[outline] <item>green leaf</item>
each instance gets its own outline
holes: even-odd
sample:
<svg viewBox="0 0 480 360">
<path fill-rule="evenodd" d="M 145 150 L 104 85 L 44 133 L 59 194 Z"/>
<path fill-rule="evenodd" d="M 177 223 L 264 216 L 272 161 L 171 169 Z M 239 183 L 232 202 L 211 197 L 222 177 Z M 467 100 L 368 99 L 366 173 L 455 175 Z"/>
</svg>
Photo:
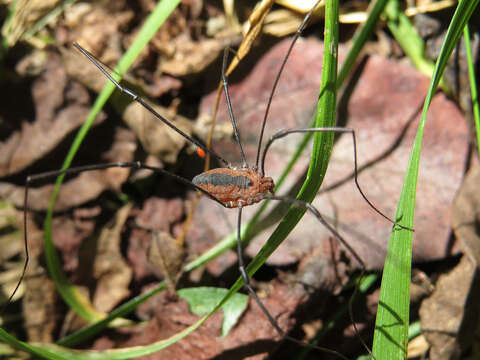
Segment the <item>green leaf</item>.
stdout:
<svg viewBox="0 0 480 360">
<path fill-rule="evenodd" d="M 196 288 L 189 288 L 178 290 L 177 294 L 188 302 L 190 310 L 193 313 L 200 316 L 204 315 L 212 311 L 215 307 L 228 292 L 228 290 L 223 288 L 207 287 L 198 287 Z M 237 293 L 230 298 L 227 302 L 222 305 L 222 309 L 224 314 L 224 318 L 222 328 L 222 337 L 227 335 L 230 330 L 236 323 L 246 308 L 248 303 L 248 296 L 246 295 Z"/>
<path fill-rule="evenodd" d="M 475 66 L 471 51 L 470 42 L 469 26 L 467 24 L 464 29 L 464 34 L 466 54 L 469 74 L 469 78 L 471 93 L 472 104 L 477 140 L 477 150 L 480 158 L 480 107 L 478 97 L 477 85 L 476 83 Z"/>
<path fill-rule="evenodd" d="M 409 293 L 411 277 L 411 261 L 413 232 L 394 227 L 390 240 L 382 280 L 381 290 L 377 314 L 373 347 L 372 351 L 377 359 L 405 359 L 407 355 L 407 350 L 409 319 Z M 397 221 L 408 227 L 413 227 L 417 181 L 424 128 L 428 109 L 447 63 L 448 59 L 457 43 L 465 25 L 480 0 L 461 0 L 458 5 L 447 32 L 445 40 L 436 63 L 429 89 L 427 93 L 421 118 L 414 143 L 396 215 Z"/>
</svg>

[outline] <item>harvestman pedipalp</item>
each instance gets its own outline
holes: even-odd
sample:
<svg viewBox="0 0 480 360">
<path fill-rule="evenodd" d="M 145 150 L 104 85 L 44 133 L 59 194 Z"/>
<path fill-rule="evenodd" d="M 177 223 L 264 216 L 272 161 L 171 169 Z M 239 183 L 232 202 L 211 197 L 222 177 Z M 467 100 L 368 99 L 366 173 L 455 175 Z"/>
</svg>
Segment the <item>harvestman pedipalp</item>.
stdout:
<svg viewBox="0 0 480 360">
<path fill-rule="evenodd" d="M 239 147 L 242 160 L 241 168 L 235 168 L 227 161 L 219 155 L 174 126 L 134 92 L 120 85 L 96 59 L 79 45 L 74 43 L 75 47 L 84 55 L 123 93 L 129 96 L 154 115 L 161 121 L 195 145 L 211 155 L 224 164 L 226 168 L 213 169 L 196 176 L 190 181 L 160 168 L 153 167 L 139 162 L 123 162 L 82 166 L 64 170 L 52 171 L 30 176 L 26 180 L 24 206 L 24 223 L 26 259 L 22 275 L 15 289 L 7 303 L 13 298 L 25 274 L 29 259 L 28 250 L 27 225 L 28 191 L 31 184 L 38 180 L 51 178 L 64 174 L 74 174 L 82 172 L 117 167 L 140 169 L 147 169 L 173 178 L 196 189 L 226 208 L 238 208 L 237 235 L 237 252 L 239 264 L 239 269 L 247 290 L 262 310 L 270 323 L 282 337 L 304 346 L 310 346 L 316 349 L 333 354 L 345 359 L 343 355 L 333 350 L 309 344 L 291 337 L 284 332 L 263 304 L 250 284 L 243 259 L 240 235 L 242 212 L 243 207 L 256 203 L 264 199 L 274 200 L 287 202 L 294 206 L 306 209 L 337 238 L 361 266 L 363 275 L 365 271 L 365 264 L 353 249 L 333 227 L 326 222 L 318 210 L 309 203 L 294 199 L 275 196 L 273 180 L 264 174 L 264 165 L 267 152 L 274 141 L 294 133 L 322 132 L 349 133 L 352 137 L 354 153 L 354 181 L 359 192 L 372 209 L 396 226 L 408 229 L 386 216 L 369 201 L 358 183 L 356 139 L 354 130 L 342 127 L 294 129 L 282 130 L 273 135 L 266 144 L 262 152 L 262 141 L 270 106 L 279 80 L 292 48 L 308 22 L 316 5 L 305 17 L 293 38 L 290 46 L 275 79 L 273 87 L 268 100 L 259 138 L 255 166 L 249 168 L 242 146 L 233 112 L 228 89 L 228 82 L 225 72 L 228 54 L 225 50 L 222 71 L 222 79 L 228 110 L 234 131 L 234 136 Z M 349 306 L 350 317 L 356 333 L 365 348 L 369 351 L 368 347 L 360 336 L 353 319 L 351 300 Z"/>
</svg>

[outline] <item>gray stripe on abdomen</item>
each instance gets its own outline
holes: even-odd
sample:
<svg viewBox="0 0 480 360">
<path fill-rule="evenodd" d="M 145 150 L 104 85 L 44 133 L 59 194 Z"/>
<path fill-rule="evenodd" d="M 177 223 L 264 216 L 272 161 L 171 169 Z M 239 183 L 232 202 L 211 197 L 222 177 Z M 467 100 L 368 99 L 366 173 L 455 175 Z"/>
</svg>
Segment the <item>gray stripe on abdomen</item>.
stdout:
<svg viewBox="0 0 480 360">
<path fill-rule="evenodd" d="M 242 189 L 246 189 L 252 185 L 252 181 L 248 177 L 244 176 L 233 176 L 226 174 L 218 173 L 220 174 L 199 174 L 193 178 L 192 182 L 197 185 L 203 184 L 204 185 L 208 185 L 210 184 L 216 186 L 228 186 L 232 185 L 238 187 Z"/>
</svg>

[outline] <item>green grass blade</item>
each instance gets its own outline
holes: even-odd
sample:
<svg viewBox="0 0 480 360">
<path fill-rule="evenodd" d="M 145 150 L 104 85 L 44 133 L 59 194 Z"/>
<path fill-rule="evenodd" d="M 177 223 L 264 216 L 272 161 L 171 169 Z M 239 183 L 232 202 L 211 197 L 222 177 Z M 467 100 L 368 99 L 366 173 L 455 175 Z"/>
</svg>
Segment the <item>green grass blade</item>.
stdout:
<svg viewBox="0 0 480 360">
<path fill-rule="evenodd" d="M 47 263 L 51 276 L 55 283 L 58 291 L 66 303 L 81 316 L 90 321 L 94 321 L 99 319 L 99 315 L 92 309 L 88 307 L 88 303 L 68 280 L 63 272 L 58 255 L 52 241 L 52 232 L 51 223 L 54 205 L 62 182 L 64 177 L 60 176 L 57 180 L 51 196 L 50 204 L 45 222 L 45 250 Z M 124 73 L 133 62 L 143 48 L 178 4 L 180 0 L 161 0 L 152 13 L 147 19 L 145 23 L 134 42 L 119 62 L 115 70 L 119 76 Z M 108 82 L 98 97 L 86 121 L 79 131 L 69 151 L 62 167 L 63 170 L 69 167 L 84 138 L 91 126 L 95 118 L 115 88 L 113 84 Z"/>
<path fill-rule="evenodd" d="M 339 72 L 337 82 L 337 88 L 340 88 L 346 78 L 350 73 L 359 55 L 365 44 L 370 38 L 377 25 L 380 16 L 389 0 L 376 0 L 372 6 L 366 21 L 355 34 L 352 44 Z"/>
<path fill-rule="evenodd" d="M 402 49 L 409 58 L 415 67 L 422 73 L 427 76 L 431 77 L 434 69 L 434 64 L 426 58 L 424 54 L 425 46 L 424 42 L 409 19 L 400 8 L 398 0 L 389 0 L 389 1 L 385 9 L 385 13 L 387 17 L 387 25 L 389 29 Z M 452 93 L 441 79 L 440 85 L 447 94 Z"/>
<path fill-rule="evenodd" d="M 188 335 L 194 331 L 205 322 L 208 317 L 204 316 L 198 322 L 169 338 L 148 345 L 101 351 L 91 351 L 73 350 L 56 345 L 48 344 L 45 345 L 41 344 L 32 345 L 18 340 L 6 332 L 0 328 L 0 339 L 6 343 L 34 355 L 50 360 L 84 360 L 107 359 L 111 360 L 132 359 L 148 355 L 167 347 Z"/>
<path fill-rule="evenodd" d="M 325 16 L 325 40 L 322 75 L 322 81 L 316 115 L 315 126 L 333 127 L 335 123 L 336 91 L 336 86 L 338 43 L 338 0 L 327 0 Z M 298 199 L 312 202 L 321 184 L 327 168 L 330 154 L 333 146 L 333 133 L 315 133 L 314 138 L 314 143 L 311 162 L 306 179 L 298 195 Z M 267 241 L 260 251 L 247 267 L 247 272 L 251 277 L 283 241 L 290 232 L 294 228 L 305 212 L 305 210 L 291 207 L 289 211 Z M 215 312 L 236 292 L 243 286 L 243 280 L 240 276 L 224 298 L 208 316 Z"/>
<path fill-rule="evenodd" d="M 91 324 L 73 333 L 72 333 L 56 342 L 57 345 L 66 346 L 74 346 L 92 337 L 105 328 L 115 319 L 126 315 L 135 310 L 139 305 L 147 300 L 154 295 L 164 290 L 168 282 L 164 281 L 155 287 L 128 301 L 109 313 L 106 317 Z"/>
<path fill-rule="evenodd" d="M 390 240 L 383 274 L 381 290 L 376 322 L 373 349 L 373 353 L 377 359 L 406 359 L 407 351 L 409 312 L 409 294 L 411 266 L 412 232 L 394 227 Z M 396 220 L 408 227 L 413 227 L 416 189 L 423 134 L 427 112 L 448 60 L 453 50 L 456 45 L 466 23 L 470 17 L 479 0 L 461 0 L 458 5 L 448 29 L 447 34 L 434 70 L 430 86 L 425 101 L 420 122 L 414 143 L 396 215 Z"/>
<path fill-rule="evenodd" d="M 58 352 L 54 350 L 53 351 L 47 347 L 45 347 L 38 345 L 33 345 L 26 342 L 21 341 L 9 334 L 4 330 L 0 328 L 0 340 L 7 344 L 11 345 L 11 346 L 24 351 L 31 354 L 47 359 L 62 360 L 75 360 L 79 358 L 74 354 L 70 354 L 70 356 L 65 356 L 65 352 L 63 350 Z"/>
<path fill-rule="evenodd" d="M 470 44 L 470 39 L 469 28 L 468 23 L 464 29 L 464 34 L 466 51 L 470 85 L 474 120 L 475 124 L 477 139 L 477 150 L 480 158 L 480 113 L 477 88 L 475 71 L 474 66 L 474 62 L 472 56 Z"/>
<path fill-rule="evenodd" d="M 322 82 L 319 93 L 320 93 L 315 120 L 315 127 L 328 127 L 334 126 L 335 122 L 337 65 L 338 43 L 338 0 L 327 0 L 325 14 L 325 40 L 322 75 Z M 327 168 L 330 155 L 333 145 L 333 133 L 316 133 L 314 137 L 314 143 L 311 161 L 306 180 L 298 195 L 298 199 L 312 202 L 322 182 Z M 251 277 L 283 241 L 289 233 L 293 229 L 304 214 L 305 210 L 292 207 L 259 252 L 247 267 L 247 272 Z M 235 283 L 229 290 L 227 294 L 206 317 L 208 318 L 222 307 L 225 302 L 243 286 L 243 280 L 240 276 Z"/>
<path fill-rule="evenodd" d="M 325 10 L 324 52 L 322 74 L 322 83 L 320 87 L 314 127 L 334 127 L 336 118 L 336 91 L 338 43 L 338 0 L 326 1 Z M 315 133 L 311 160 L 305 181 L 297 196 L 299 200 L 309 202 L 313 201 L 324 178 L 333 146 L 333 133 Z M 259 253 L 251 262 L 247 268 L 247 271 L 251 277 L 255 272 L 266 260 L 270 255 L 283 241 L 293 229 L 305 213 L 305 209 L 292 207 L 275 230 Z"/>
</svg>

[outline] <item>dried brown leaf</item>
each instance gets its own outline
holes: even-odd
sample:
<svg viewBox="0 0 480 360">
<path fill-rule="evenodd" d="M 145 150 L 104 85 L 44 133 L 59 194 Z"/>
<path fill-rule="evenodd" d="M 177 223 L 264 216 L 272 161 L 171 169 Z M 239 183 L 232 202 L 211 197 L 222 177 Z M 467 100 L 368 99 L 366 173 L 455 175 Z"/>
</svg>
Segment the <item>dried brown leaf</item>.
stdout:
<svg viewBox="0 0 480 360">
<path fill-rule="evenodd" d="M 132 271 L 122 256 L 121 247 L 121 236 L 122 230 L 128 217 L 132 206 L 127 204 L 117 212 L 115 220 L 111 227 L 107 227 L 103 229 L 98 240 L 98 247 L 95 255 L 94 268 L 94 277 L 98 280 L 96 289 L 93 300 L 95 308 L 103 312 L 110 312 L 121 300 L 130 295 L 129 285 L 132 278 Z"/>
<path fill-rule="evenodd" d="M 146 200 L 140 212 L 136 217 L 135 222 L 138 228 L 133 228 L 129 241 L 127 256 L 134 272 L 135 281 L 140 281 L 146 276 L 153 274 L 163 277 L 157 266 L 149 263 L 149 253 L 154 246 L 155 238 L 152 233 L 169 234 L 175 224 L 179 223 L 184 215 L 183 204 L 180 199 L 164 199 L 152 197 Z M 183 247 L 173 243 L 164 245 L 168 248 L 161 251 L 168 255 L 172 251 L 175 255 L 173 262 L 180 261 L 183 256 Z M 175 277 L 177 271 L 173 271 L 171 276 Z M 166 236 L 170 237 L 170 235 L 161 235 Z"/>
<path fill-rule="evenodd" d="M 23 314 L 25 318 L 25 326 L 27 330 L 29 341 L 51 343 L 55 340 L 55 332 L 57 324 L 56 310 L 56 302 L 58 297 L 54 282 L 46 275 L 45 270 L 41 270 L 36 261 L 32 261 L 29 266 L 27 275 L 25 279 L 25 286 L 29 289 L 25 293 L 23 301 Z"/>
<path fill-rule="evenodd" d="M 4 41 L 11 47 L 29 30 L 35 25 L 35 23 L 52 10 L 60 3 L 60 0 L 19 0 L 13 8 L 14 12 L 11 21 L 10 26 L 5 26 L 1 35 L 5 37 Z"/>
<path fill-rule="evenodd" d="M 430 358 L 435 359 L 460 359 L 462 352 L 471 346 L 475 331 L 478 327 L 479 313 L 480 283 L 478 277 L 478 268 L 474 261 L 468 256 L 463 256 L 459 264 L 449 273 L 441 276 L 437 282 L 436 288 L 431 297 L 423 301 L 419 311 L 422 331 L 431 347 Z"/>
<path fill-rule="evenodd" d="M 198 74 L 217 59 L 224 46 L 224 41 L 217 39 L 206 39 L 199 42 L 191 39 L 187 36 L 179 36 L 175 38 L 173 45 L 175 49 L 173 57 L 165 61 L 161 65 L 161 71 L 175 77 L 182 77 L 193 74 Z"/>
<path fill-rule="evenodd" d="M 469 170 L 460 188 L 453 204 L 452 219 L 452 224 L 455 234 L 461 245 L 463 252 L 473 260 L 474 260 L 478 267 L 480 264 L 480 235 L 478 231 L 480 220 L 480 194 L 479 190 L 480 178 L 480 166 L 477 165 Z"/>
<path fill-rule="evenodd" d="M 148 255 L 148 260 L 152 267 L 154 274 L 161 279 L 166 279 L 172 287 L 174 287 L 180 275 L 186 256 L 185 248 L 178 244 L 174 237 L 173 237 L 166 232 L 152 231 L 152 240 Z"/>
<path fill-rule="evenodd" d="M 373 55 L 367 63 L 346 107 L 340 105 L 340 118 L 347 117 L 347 126 L 356 129 L 359 166 L 369 165 L 359 174 L 359 181 L 370 200 L 388 215 L 393 216 L 401 189 L 415 129 L 415 117 L 428 87 L 428 79 L 409 66 Z M 441 258 L 450 251 L 449 204 L 452 200 L 462 177 L 464 159 L 468 148 L 467 130 L 455 105 L 439 93 L 433 101 L 426 129 L 417 200 L 414 249 L 415 261 Z M 358 192 L 351 177 L 353 173 L 353 150 L 351 137 L 343 134 L 335 145 L 323 189 L 329 189 L 326 194 L 317 196 L 314 204 L 356 250 L 370 269 L 382 266 L 391 225 L 370 209 Z M 273 102 L 267 126 L 265 139 L 278 130 L 309 126 L 320 81 L 322 44 L 312 39 L 305 39 L 298 43 L 288 63 Z M 259 61 L 251 73 L 240 83 L 231 85 L 230 89 L 233 106 L 247 158 L 251 163 L 255 157 L 259 128 L 267 99 L 280 63 L 291 41 L 285 40 L 276 46 Z M 316 248 L 331 235 L 311 216 L 307 214 L 285 242 L 267 261 L 272 264 L 284 264 L 296 261 Z M 212 245 L 223 236 L 233 231 L 237 213 L 225 210 L 206 199 L 200 202 L 191 233 L 191 242 L 202 241 L 198 236 L 203 231 L 210 236 L 202 237 Z M 292 135 L 277 143 L 267 155 L 266 164 L 267 175 L 277 178 L 301 137 Z M 215 150 L 234 163 L 239 162 L 238 147 L 230 141 L 219 141 L 214 146 Z M 255 256 L 270 232 L 266 231 L 247 248 L 248 255 Z M 287 183 L 291 186 L 295 178 L 303 175 L 308 155 L 291 172 Z M 202 102 L 201 114 L 208 113 L 213 106 L 215 94 L 211 94 Z M 219 125 L 230 122 L 223 103 L 218 118 Z M 262 221 L 262 230 L 270 229 L 277 221 Z M 229 224 L 222 220 L 223 213 L 229 217 Z M 432 244 L 431 233 L 436 233 L 436 241 Z M 274 213 L 280 219 L 281 209 Z M 341 46 L 339 51 L 341 59 L 344 51 Z M 252 211 L 247 208 L 245 214 Z"/>
<path fill-rule="evenodd" d="M 69 134 L 81 125 L 89 112 L 88 93 L 78 84 L 69 82 L 58 56 L 54 54 L 50 54 L 45 70 L 34 82 L 32 92 L 35 109 L 36 119 L 32 122 L 23 122 L 21 131 L 12 133 L 10 137 L 0 144 L 0 176 L 10 175 L 19 172 L 49 153 Z M 100 116 L 98 122 L 105 118 Z"/>
<path fill-rule="evenodd" d="M 149 153 L 168 163 L 175 163 L 179 153 L 187 141 L 184 137 L 171 130 L 171 129 L 142 107 L 135 103 L 131 103 L 126 109 L 123 115 L 124 120 L 135 133 L 141 142 L 144 149 Z M 192 123 L 182 116 L 173 114 L 164 108 L 156 105 L 152 105 L 154 109 L 170 121 L 175 126 L 187 134 L 191 134 L 192 130 Z"/>
</svg>

